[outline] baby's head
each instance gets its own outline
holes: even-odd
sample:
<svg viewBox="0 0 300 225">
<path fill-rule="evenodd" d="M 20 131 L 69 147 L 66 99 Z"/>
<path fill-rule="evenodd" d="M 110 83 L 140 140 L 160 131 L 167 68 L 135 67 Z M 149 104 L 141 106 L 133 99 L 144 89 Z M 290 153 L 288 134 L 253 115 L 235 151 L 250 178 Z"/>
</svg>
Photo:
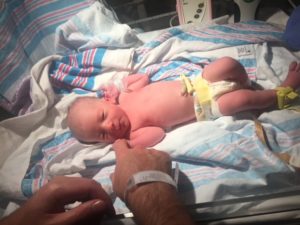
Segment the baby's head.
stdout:
<svg viewBox="0 0 300 225">
<path fill-rule="evenodd" d="M 130 130 L 130 122 L 126 114 L 119 106 L 105 100 L 94 97 L 80 97 L 75 100 L 71 105 L 68 112 L 67 121 L 69 127 L 72 133 L 79 141 L 87 143 L 103 142 L 104 143 L 113 143 L 116 139 L 123 138 L 128 138 Z"/>
</svg>

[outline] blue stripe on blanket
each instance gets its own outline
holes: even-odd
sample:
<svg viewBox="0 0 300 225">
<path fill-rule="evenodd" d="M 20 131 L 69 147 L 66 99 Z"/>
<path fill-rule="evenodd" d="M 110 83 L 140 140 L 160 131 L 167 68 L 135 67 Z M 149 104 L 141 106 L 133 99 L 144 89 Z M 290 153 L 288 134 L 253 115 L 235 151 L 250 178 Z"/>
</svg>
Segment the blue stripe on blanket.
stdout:
<svg viewBox="0 0 300 225">
<path fill-rule="evenodd" d="M 54 147 L 64 142 L 70 138 L 71 136 L 72 138 L 72 133 L 69 131 L 66 132 L 61 134 L 50 140 L 46 142 L 40 146 L 40 149 L 44 149 Z"/>
<path fill-rule="evenodd" d="M 145 48 L 154 48 L 160 45 L 161 43 L 162 42 L 158 41 L 154 40 L 156 41 L 151 41 L 145 44 L 144 45 Z"/>
<path fill-rule="evenodd" d="M 166 80 L 174 80 L 178 79 L 181 74 L 185 74 L 188 77 L 195 76 L 202 73 L 202 69 L 200 66 L 198 67 L 194 64 L 182 61 L 169 61 L 169 62 L 157 64 L 153 66 L 153 65 L 150 66 L 142 69 L 140 72 L 149 74 L 150 78 L 151 76 L 151 81 Z"/>
<path fill-rule="evenodd" d="M 102 70 L 102 61 L 105 55 L 106 49 L 104 48 L 98 48 L 96 49 L 87 50 L 81 53 L 65 56 L 61 60 L 57 60 L 52 63 L 50 70 L 50 75 L 49 75 L 54 87 L 54 90 L 58 93 L 63 94 L 71 92 L 73 88 L 78 88 L 90 91 L 94 90 L 94 83 L 95 77 L 100 75 Z"/>
<path fill-rule="evenodd" d="M 207 28 L 203 29 L 196 29 L 191 32 L 189 31 L 184 32 L 184 31 L 177 28 L 171 29 L 169 31 L 172 35 L 176 36 L 180 39 L 190 41 L 201 41 L 208 42 L 212 44 L 223 44 L 227 46 L 235 46 L 249 44 L 254 43 L 254 41 L 246 38 L 250 34 L 254 35 L 258 38 L 262 38 L 267 35 L 272 36 L 277 35 L 273 38 L 278 38 L 278 33 L 272 32 L 261 32 L 241 30 L 235 30 L 231 28 L 224 25 L 218 25 L 216 26 L 211 26 Z M 231 38 L 227 38 L 226 35 L 230 35 Z M 220 32 L 212 32 L 214 31 L 222 31 Z M 236 32 L 231 32 L 232 29 Z"/>
<path fill-rule="evenodd" d="M 215 34 L 208 34 L 208 38 L 207 35 L 205 28 L 203 31 L 198 31 L 194 33 L 183 32 L 177 36 L 179 39 L 187 41 L 200 41 L 207 42 L 211 44 L 224 44 L 227 46 L 233 46 L 244 45 L 253 43 L 253 41 L 243 40 L 233 38 L 229 39 L 224 39 L 221 37 L 217 37 L 217 35 Z M 178 33 L 177 31 L 174 33 Z M 170 31 L 171 32 L 174 30 Z"/>
<path fill-rule="evenodd" d="M 244 59 L 238 59 L 238 60 L 243 66 L 247 68 L 247 67 L 251 68 L 255 68 L 257 67 L 257 63 L 255 58 L 246 58 Z"/>
<path fill-rule="evenodd" d="M 33 194 L 32 185 L 33 181 L 32 179 L 28 179 L 24 178 L 22 181 L 21 185 L 21 189 L 24 195 L 24 196 L 29 197 L 31 197 Z"/>
<path fill-rule="evenodd" d="M 235 34 L 250 35 L 266 37 L 267 36 L 274 36 L 272 37 L 279 39 L 277 40 L 282 40 L 283 31 L 273 31 L 274 29 L 274 27 L 266 24 L 267 23 L 262 23 L 258 21 L 253 21 L 253 23 L 239 23 L 239 25 L 247 24 L 251 25 L 255 25 L 252 29 L 249 27 L 251 29 L 243 29 L 243 27 L 239 26 L 230 26 L 226 25 L 220 26 L 212 26 L 211 25 L 210 30 L 220 31 L 224 33 L 224 34 L 229 33 L 234 35 Z M 254 28 L 257 28 L 257 25 L 259 26 L 260 24 L 263 28 L 260 30 Z"/>
</svg>

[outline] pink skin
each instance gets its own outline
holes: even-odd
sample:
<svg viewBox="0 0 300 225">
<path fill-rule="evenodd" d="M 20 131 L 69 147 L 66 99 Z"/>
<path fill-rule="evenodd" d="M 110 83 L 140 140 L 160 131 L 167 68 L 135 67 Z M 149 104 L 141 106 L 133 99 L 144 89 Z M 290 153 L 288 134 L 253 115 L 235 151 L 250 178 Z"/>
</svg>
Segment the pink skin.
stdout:
<svg viewBox="0 0 300 225">
<path fill-rule="evenodd" d="M 74 107 L 68 117 L 69 126 L 73 131 L 75 137 L 82 141 L 87 142 L 96 142 L 113 143 L 117 139 L 127 137 L 129 136 L 130 126 L 130 122 L 125 112 L 117 105 L 111 103 L 104 100 L 96 99 L 89 99 L 85 101 L 82 101 L 80 105 Z"/>
<path fill-rule="evenodd" d="M 102 142 L 111 143 L 120 138 L 124 138 L 129 139 L 131 146 L 152 146 L 158 143 L 164 138 L 166 129 L 195 119 L 193 96 L 181 96 L 182 85 L 180 81 L 171 81 L 157 82 L 149 84 L 149 79 L 147 75 L 136 74 L 138 75 L 132 75 L 124 79 L 124 85 L 127 89 L 119 94 L 119 104 L 115 104 L 115 98 L 107 99 L 108 101 L 101 100 L 96 98 L 83 101 L 75 107 L 71 107 L 68 117 L 68 124 L 75 136 L 80 140 L 86 142 Z M 204 67 L 203 78 L 211 82 L 216 82 L 222 80 L 234 81 L 243 85 L 246 89 L 242 89 L 230 92 L 220 96 L 217 100 L 220 112 L 224 115 L 230 115 L 247 110 L 261 110 L 276 105 L 277 101 L 276 90 L 255 90 L 247 89 L 248 77 L 243 67 L 235 60 L 229 57 L 224 57 Z M 300 64 L 295 62 L 291 63 L 287 77 L 283 82 L 281 86 L 289 86 L 295 89 L 300 87 Z"/>
</svg>

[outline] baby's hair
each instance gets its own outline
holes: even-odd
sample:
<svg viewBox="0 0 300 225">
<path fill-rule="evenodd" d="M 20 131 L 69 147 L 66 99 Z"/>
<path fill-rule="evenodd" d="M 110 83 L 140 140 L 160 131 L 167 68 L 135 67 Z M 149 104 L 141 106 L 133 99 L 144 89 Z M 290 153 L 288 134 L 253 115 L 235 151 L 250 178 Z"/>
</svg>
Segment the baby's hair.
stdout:
<svg viewBox="0 0 300 225">
<path fill-rule="evenodd" d="M 92 105 L 93 104 L 95 100 L 99 100 L 99 98 L 91 96 L 83 96 L 85 97 L 80 97 L 75 99 L 69 106 L 68 108 L 66 120 L 69 128 L 72 134 L 76 136 L 75 134 L 77 129 L 80 129 L 80 126 L 79 128 L 77 122 L 76 124 L 74 118 L 73 113 L 76 113 L 76 108 L 80 106 L 80 104 L 85 102 L 88 101 L 90 101 Z"/>
<path fill-rule="evenodd" d="M 68 113 L 79 104 L 83 102 L 81 101 L 91 100 L 89 101 L 94 101 L 98 99 L 99 99 L 99 98 L 92 96 L 83 96 L 85 97 L 80 97 L 75 99 L 69 106 L 68 109 Z"/>
</svg>

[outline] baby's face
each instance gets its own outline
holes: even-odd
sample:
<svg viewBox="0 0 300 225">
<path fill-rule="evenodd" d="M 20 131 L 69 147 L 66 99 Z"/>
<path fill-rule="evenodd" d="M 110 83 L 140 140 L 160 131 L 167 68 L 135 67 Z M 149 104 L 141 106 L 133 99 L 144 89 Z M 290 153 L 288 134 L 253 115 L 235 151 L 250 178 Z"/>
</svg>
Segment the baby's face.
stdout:
<svg viewBox="0 0 300 225">
<path fill-rule="evenodd" d="M 77 121 L 80 125 L 80 131 L 78 132 L 75 131 L 75 135 L 80 141 L 89 142 L 97 142 L 112 143 L 116 140 L 120 138 L 128 138 L 130 130 L 130 123 L 128 118 L 125 112 L 117 105 L 107 102 L 103 100 L 99 100 L 94 103 L 90 105 L 80 109 L 81 112 L 77 112 Z"/>
</svg>

